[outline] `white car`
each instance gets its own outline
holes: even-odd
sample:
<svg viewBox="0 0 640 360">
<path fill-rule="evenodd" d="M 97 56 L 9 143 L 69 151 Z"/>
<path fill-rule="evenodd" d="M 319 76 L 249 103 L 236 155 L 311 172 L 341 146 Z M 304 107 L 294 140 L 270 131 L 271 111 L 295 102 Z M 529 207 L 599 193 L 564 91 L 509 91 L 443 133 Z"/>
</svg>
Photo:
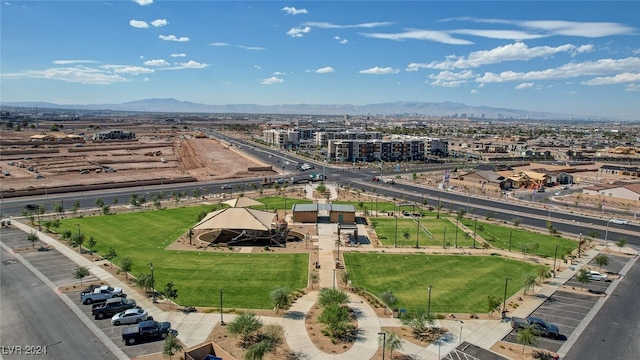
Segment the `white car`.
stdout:
<svg viewBox="0 0 640 360">
<path fill-rule="evenodd" d="M 132 308 L 116 314 L 113 316 L 111 321 L 113 325 L 117 326 L 123 324 L 133 324 L 148 320 L 148 312 L 138 307 L 136 308 Z"/>
<path fill-rule="evenodd" d="M 603 280 L 607 281 L 608 278 L 606 274 L 601 273 L 597 271 L 589 271 L 588 270 L 587 275 L 590 280 L 596 281 L 600 281 Z"/>
<path fill-rule="evenodd" d="M 628 224 L 628 221 L 623 219 L 612 219 L 608 221 L 615 224 L 624 225 Z"/>
</svg>

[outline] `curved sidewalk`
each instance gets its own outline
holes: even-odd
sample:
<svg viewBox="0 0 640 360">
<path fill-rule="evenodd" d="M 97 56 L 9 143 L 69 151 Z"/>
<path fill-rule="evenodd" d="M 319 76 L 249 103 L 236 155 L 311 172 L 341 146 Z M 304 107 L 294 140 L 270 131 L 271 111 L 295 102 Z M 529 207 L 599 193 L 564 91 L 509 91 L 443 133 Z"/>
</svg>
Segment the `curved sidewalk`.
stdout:
<svg viewBox="0 0 640 360">
<path fill-rule="evenodd" d="M 295 302 L 283 317 L 282 325 L 284 330 L 286 340 L 292 351 L 303 353 L 306 359 L 323 360 L 335 360 L 368 359 L 372 358 L 379 349 L 378 342 L 378 334 L 381 330 L 379 319 L 372 308 L 358 296 L 354 294 L 350 294 L 350 299 L 349 306 L 355 311 L 358 322 L 358 337 L 351 349 L 341 354 L 334 354 L 326 353 L 316 347 L 312 342 L 306 330 L 305 323 L 306 316 L 316 302 L 318 293 L 317 290 L 304 295 Z"/>
</svg>

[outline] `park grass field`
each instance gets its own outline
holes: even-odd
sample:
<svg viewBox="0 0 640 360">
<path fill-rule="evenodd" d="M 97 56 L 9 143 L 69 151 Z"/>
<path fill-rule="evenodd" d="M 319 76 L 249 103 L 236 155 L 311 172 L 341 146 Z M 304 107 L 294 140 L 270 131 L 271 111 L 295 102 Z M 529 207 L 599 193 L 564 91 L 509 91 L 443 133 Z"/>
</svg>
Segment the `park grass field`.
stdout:
<svg viewBox="0 0 640 360">
<path fill-rule="evenodd" d="M 177 303 L 186 306 L 219 306 L 219 289 L 224 287 L 224 303 L 226 308 L 267 309 L 271 308 L 269 292 L 280 286 L 285 286 L 292 290 L 306 287 L 308 270 L 308 254 L 274 254 L 268 253 L 246 254 L 233 253 L 229 249 L 193 251 L 176 251 L 164 250 L 167 246 L 184 234 L 196 223 L 198 212 L 211 210 L 214 206 L 198 206 L 172 209 L 146 211 L 146 212 L 66 219 L 62 221 L 59 231 L 78 231 L 78 226 L 87 239 L 92 235 L 97 242 L 94 251 L 103 256 L 111 246 L 119 256 L 113 262 L 119 266 L 122 256 L 128 256 L 132 261 L 131 275 L 150 274 L 149 263 L 153 263 L 156 289 L 161 291 L 167 282 L 173 281 L 178 291 Z"/>
<path fill-rule="evenodd" d="M 533 243 L 539 246 L 533 252 L 533 254 L 545 257 L 554 257 L 556 248 L 558 245 L 558 257 L 566 250 L 570 251 L 577 249 L 578 243 L 577 241 L 531 231 L 509 227 L 505 227 L 482 221 L 478 221 L 474 225 L 474 220 L 465 218 L 460 222 L 472 231 L 476 228 L 477 234 L 487 241 L 488 243 L 497 248 L 508 250 L 510 245 L 512 252 L 523 252 L 523 245 L 527 245 L 530 249 Z M 532 253 L 530 250 L 526 253 Z M 509 244 L 511 238 L 511 245 Z"/>
<path fill-rule="evenodd" d="M 419 246 L 440 246 L 453 247 L 456 243 L 460 246 L 469 248 L 472 244 L 472 239 L 464 237 L 464 232 L 459 229 L 456 241 L 456 225 L 441 215 L 440 219 L 433 217 L 424 217 L 420 219 L 420 225 L 425 228 L 431 233 L 433 238 L 429 237 L 423 230 L 418 231 L 418 227 L 415 221 L 407 217 L 401 217 L 397 219 L 397 237 L 396 234 L 396 219 L 392 217 L 373 217 L 369 218 L 380 240 L 384 246 L 393 246 L 397 243 L 398 247 L 416 247 L 416 233 L 418 232 L 418 242 Z M 407 238 L 404 234 L 408 234 Z"/>
<path fill-rule="evenodd" d="M 495 256 L 470 256 L 419 254 L 392 254 L 345 252 L 344 256 L 346 268 L 353 286 L 362 288 L 377 296 L 391 288 L 398 301 L 396 307 L 411 310 L 426 309 L 428 305 L 428 285 L 432 285 L 430 310 L 432 314 L 465 313 L 488 313 L 487 296 L 493 296 L 503 300 L 506 276 L 510 278 L 507 288 L 507 297 L 511 296 L 524 287 L 523 279 L 526 274 L 535 273 L 536 265 Z"/>
<path fill-rule="evenodd" d="M 250 208 L 261 210 L 265 210 L 265 208 L 272 210 L 285 210 L 289 211 L 294 204 L 312 204 L 313 201 L 305 199 L 293 198 L 278 196 L 268 197 L 257 198 L 256 201 L 262 202 L 266 206 L 255 206 Z"/>
</svg>

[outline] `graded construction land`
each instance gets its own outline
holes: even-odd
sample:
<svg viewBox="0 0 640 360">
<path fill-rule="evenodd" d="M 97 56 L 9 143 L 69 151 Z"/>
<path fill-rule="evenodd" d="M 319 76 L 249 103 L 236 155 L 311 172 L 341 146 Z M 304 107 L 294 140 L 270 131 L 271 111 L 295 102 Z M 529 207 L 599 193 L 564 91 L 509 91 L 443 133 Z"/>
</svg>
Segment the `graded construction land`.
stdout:
<svg viewBox="0 0 640 360">
<path fill-rule="evenodd" d="M 1 189 L 4 197 L 68 191 L 84 191 L 101 186 L 114 187 L 198 181 L 218 180 L 269 176 L 274 174 L 269 168 L 226 145 L 197 133 L 172 129 L 144 128 L 126 129 L 136 132 L 136 140 L 100 141 L 90 140 L 95 131 L 79 132 L 79 138 L 71 140 L 32 141 L 31 136 L 50 133 L 41 131 L 0 131 L 0 154 L 2 159 L 0 163 Z"/>
</svg>

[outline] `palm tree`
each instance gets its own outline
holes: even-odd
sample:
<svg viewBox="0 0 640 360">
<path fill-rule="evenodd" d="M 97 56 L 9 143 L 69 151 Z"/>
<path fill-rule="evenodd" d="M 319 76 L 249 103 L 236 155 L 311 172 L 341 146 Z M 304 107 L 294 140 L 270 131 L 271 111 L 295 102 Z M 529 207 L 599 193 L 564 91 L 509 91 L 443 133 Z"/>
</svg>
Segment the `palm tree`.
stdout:
<svg viewBox="0 0 640 360">
<path fill-rule="evenodd" d="M 616 246 L 620 247 L 619 248 L 619 252 L 621 252 L 621 249 L 625 246 L 626 246 L 627 241 L 626 238 L 622 237 L 624 238 L 620 238 L 618 242 L 616 242 Z"/>
<path fill-rule="evenodd" d="M 136 285 L 140 288 L 144 288 L 145 294 L 148 292 L 148 288 L 151 287 L 151 275 L 149 274 L 141 274 L 136 277 Z"/>
<path fill-rule="evenodd" d="M 270 293 L 270 299 L 277 313 L 281 310 L 287 308 L 289 304 L 289 291 L 287 287 L 278 287 Z"/>
<path fill-rule="evenodd" d="M 536 275 L 532 274 L 526 274 L 524 278 L 524 293 L 526 294 L 530 291 L 534 291 L 537 284 L 537 279 Z"/>
<path fill-rule="evenodd" d="M 245 353 L 244 358 L 246 360 L 262 360 L 266 354 L 266 353 L 270 351 L 272 347 L 270 342 L 267 340 L 263 340 L 249 347 Z"/>
<path fill-rule="evenodd" d="M 397 350 L 402 350 L 403 348 L 403 344 L 404 340 L 394 332 L 384 332 L 386 333 L 385 338 L 386 336 L 385 347 L 389 349 L 389 358 L 393 360 L 393 352 Z"/>
<path fill-rule="evenodd" d="M 522 353 L 524 353 L 524 351 L 527 345 L 531 347 L 535 346 L 537 342 L 537 336 L 532 326 L 528 326 L 524 328 L 519 330 L 517 334 L 517 341 L 522 344 L 523 344 L 523 348 Z"/>
<path fill-rule="evenodd" d="M 27 239 L 32 243 L 32 247 L 35 248 L 35 243 L 40 240 L 39 239 L 38 235 L 33 231 L 28 235 Z"/>
<path fill-rule="evenodd" d="M 263 325 L 262 321 L 258 318 L 256 314 L 251 312 L 246 312 L 236 317 L 233 321 L 228 324 L 227 329 L 231 334 L 235 335 L 239 335 L 244 343 L 249 343 L 253 337 L 253 336 Z"/>
<path fill-rule="evenodd" d="M 544 280 L 550 277 L 551 273 L 550 269 L 548 265 L 541 265 L 536 268 L 536 272 L 537 278 L 540 283 L 544 282 Z"/>
</svg>

